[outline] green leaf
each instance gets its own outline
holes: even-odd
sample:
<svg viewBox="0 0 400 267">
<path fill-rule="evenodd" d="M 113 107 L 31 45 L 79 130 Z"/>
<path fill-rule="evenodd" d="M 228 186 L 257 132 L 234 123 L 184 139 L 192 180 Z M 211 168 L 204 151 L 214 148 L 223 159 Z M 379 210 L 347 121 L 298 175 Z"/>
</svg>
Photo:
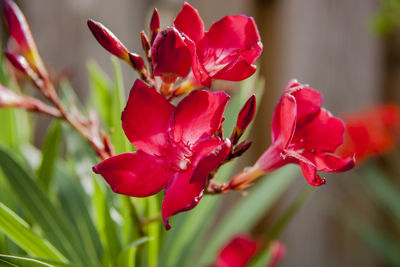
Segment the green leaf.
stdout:
<svg viewBox="0 0 400 267">
<path fill-rule="evenodd" d="M 87 63 L 87 67 L 89 74 L 89 80 L 91 88 L 91 106 L 94 106 L 96 110 L 99 114 L 103 122 L 109 127 L 111 126 L 112 122 L 111 116 L 112 114 L 111 109 L 112 111 L 112 100 L 111 98 L 112 84 L 106 73 L 99 68 L 98 64 L 94 61 L 90 61 Z"/>
<path fill-rule="evenodd" d="M 211 239 L 208 242 L 198 261 L 201 266 L 211 262 L 222 245 L 228 241 L 232 236 L 240 232 L 247 231 L 253 227 L 257 222 L 272 206 L 275 202 L 288 187 L 291 184 L 297 173 L 298 168 L 295 166 L 286 166 L 263 178 L 260 178 L 259 182 L 253 186 L 248 195 L 244 197 L 235 205 L 231 209 L 218 224 Z"/>
<path fill-rule="evenodd" d="M 126 152 L 133 149 L 126 137 L 122 128 L 121 113 L 126 103 L 125 94 L 120 63 L 118 58 L 112 56 L 112 62 L 114 70 L 114 89 L 111 96 L 112 100 L 112 108 L 111 112 L 112 116 L 111 121 L 112 121 L 111 125 L 112 129 L 111 140 L 115 148 L 117 154 Z"/>
<path fill-rule="evenodd" d="M 42 152 L 42 161 L 37 173 L 38 178 L 38 182 L 42 185 L 45 190 L 48 190 L 49 185 L 53 177 L 55 163 L 58 157 L 62 136 L 62 129 L 60 121 L 55 121 L 51 126 L 45 139 L 41 150 Z"/>
<path fill-rule="evenodd" d="M 129 245 L 122 251 L 118 257 L 118 266 L 134 267 L 136 263 L 136 255 L 138 246 L 139 246 L 153 240 L 153 239 L 148 237 L 144 237 L 139 239 L 138 239 L 133 242 Z"/>
<path fill-rule="evenodd" d="M 38 236 L 31 230 L 26 222 L 16 214 L 0 202 L 0 230 L 12 240 L 19 246 L 27 252 L 33 256 L 51 259 L 66 262 L 66 258 L 55 248 L 46 240 Z"/>
<path fill-rule="evenodd" d="M 118 234 L 117 228 L 110 214 L 110 209 L 105 195 L 99 184 L 96 179 L 97 177 L 93 178 L 94 187 L 93 204 L 95 208 L 96 212 L 96 217 L 97 227 L 100 234 L 101 239 L 103 243 L 105 258 L 104 260 L 109 262 L 112 266 L 116 266 L 116 262 L 119 255 L 121 251 L 121 243 Z"/>
<path fill-rule="evenodd" d="M 0 255 L 0 266 L 5 266 L 16 267 L 20 266 L 27 267 L 44 267 L 44 266 L 48 267 L 52 267 L 55 265 L 51 265 L 46 263 L 42 261 L 37 260 L 28 258 L 14 256 L 8 255 Z"/>
<path fill-rule="evenodd" d="M 91 259 L 91 263 L 98 266 L 101 258 L 102 246 L 99 236 L 93 221 L 89 214 L 88 205 L 89 200 L 75 174 L 68 172 L 66 166 L 60 164 L 57 167 L 57 180 L 58 196 L 63 210 L 73 223 L 71 224 L 74 228 L 74 232 L 78 233 L 80 240 L 87 258 Z"/>
<path fill-rule="evenodd" d="M 43 190 L 31 175 L 13 158 L 9 152 L 0 147 L 0 165 L 9 183 L 21 202 L 25 209 L 29 211 L 35 221 L 41 228 L 46 235 L 49 241 L 68 258 L 71 262 L 85 265 L 86 260 L 84 252 L 77 236 L 69 224 L 68 218 L 64 216 L 58 208 L 53 205 L 48 197 Z"/>
<path fill-rule="evenodd" d="M 160 220 L 155 220 L 157 221 L 152 222 L 147 225 L 147 230 L 149 237 L 153 239 L 152 242 L 149 242 L 148 247 L 148 253 L 147 266 L 152 267 L 153 267 L 157 266 L 159 255 L 159 249 L 160 227 Z M 160 210 L 159 208 L 160 204 L 158 200 L 157 195 L 148 198 L 148 218 L 152 218 L 159 215 L 160 214 Z"/>
</svg>

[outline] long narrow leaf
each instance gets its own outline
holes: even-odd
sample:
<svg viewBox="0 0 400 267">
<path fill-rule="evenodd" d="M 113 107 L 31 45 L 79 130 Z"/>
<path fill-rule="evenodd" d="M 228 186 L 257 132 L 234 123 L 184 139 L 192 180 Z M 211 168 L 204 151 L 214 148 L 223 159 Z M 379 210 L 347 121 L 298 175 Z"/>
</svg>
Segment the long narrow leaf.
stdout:
<svg viewBox="0 0 400 267">
<path fill-rule="evenodd" d="M 69 265 L 55 262 L 51 261 L 45 261 L 34 259 L 23 257 L 8 255 L 4 255 L 0 254 L 0 266 L 21 267 L 74 267 L 71 265 Z"/>
<path fill-rule="evenodd" d="M 41 150 L 42 152 L 42 161 L 40 166 L 37 172 L 38 178 L 39 183 L 42 185 L 45 190 L 47 190 L 52 179 L 54 170 L 55 163 L 57 159 L 60 148 L 62 131 L 61 123 L 59 121 L 55 121 L 55 123 L 51 126 L 45 139 Z"/>
<path fill-rule="evenodd" d="M 94 190 L 93 203 L 96 210 L 96 217 L 97 227 L 100 234 L 101 239 L 103 243 L 104 250 L 105 256 L 104 254 L 103 260 L 109 262 L 112 266 L 116 266 L 117 259 L 121 251 L 121 243 L 119 238 L 117 229 L 115 223 L 111 217 L 108 203 L 105 194 L 96 180 L 99 177 L 94 177 Z"/>
<path fill-rule="evenodd" d="M 73 223 L 72 224 L 76 233 L 79 233 L 80 242 L 82 243 L 87 258 L 91 259 L 91 263 L 97 266 L 101 260 L 102 247 L 98 232 L 97 231 L 93 221 L 89 214 L 87 204 L 89 201 L 82 187 L 73 173 L 66 171 L 66 167 L 60 164 L 57 168 L 57 180 L 58 194 L 62 208 Z"/>
<path fill-rule="evenodd" d="M 30 254 L 30 255 L 65 262 L 67 261 L 63 255 L 55 248 L 48 242 L 42 238 L 38 236 L 31 230 L 26 222 L 16 214 L 0 202 L 0 231 L 6 235 L 12 240 L 19 246 Z"/>
<path fill-rule="evenodd" d="M 53 205 L 48 197 L 43 190 L 31 175 L 12 157 L 10 153 L 2 148 L 0 148 L 0 165 L 9 183 L 18 197 L 22 205 L 30 212 L 36 223 L 40 226 L 50 242 L 66 256 L 71 262 L 75 263 L 84 264 L 86 259 L 82 247 L 76 234 L 71 228 L 66 217 Z"/>
</svg>

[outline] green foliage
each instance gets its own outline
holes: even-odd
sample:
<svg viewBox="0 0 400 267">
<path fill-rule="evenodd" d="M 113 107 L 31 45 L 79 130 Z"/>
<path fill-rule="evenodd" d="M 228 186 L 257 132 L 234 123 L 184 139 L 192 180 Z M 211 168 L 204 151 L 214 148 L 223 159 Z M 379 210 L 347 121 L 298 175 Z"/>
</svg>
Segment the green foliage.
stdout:
<svg viewBox="0 0 400 267">
<path fill-rule="evenodd" d="M 371 26 L 374 31 L 375 32 L 381 35 L 387 35 L 396 28 L 400 28 L 400 0 L 381 0 L 381 5 L 380 9 L 376 15 L 371 19 Z"/>
<path fill-rule="evenodd" d="M 37 172 L 38 180 L 45 190 L 48 190 L 49 185 L 53 177 L 54 170 L 55 164 L 57 159 L 61 144 L 62 134 L 62 129 L 60 121 L 55 121 L 51 127 L 50 127 L 41 149 L 42 153 L 42 159 L 41 164 Z"/>
<path fill-rule="evenodd" d="M 21 218 L 16 214 L 0 202 L 0 230 L 17 244 L 23 249 L 33 256 L 66 262 L 67 261 L 63 255 L 46 240 L 40 237 L 30 229 L 29 225 Z"/>
</svg>

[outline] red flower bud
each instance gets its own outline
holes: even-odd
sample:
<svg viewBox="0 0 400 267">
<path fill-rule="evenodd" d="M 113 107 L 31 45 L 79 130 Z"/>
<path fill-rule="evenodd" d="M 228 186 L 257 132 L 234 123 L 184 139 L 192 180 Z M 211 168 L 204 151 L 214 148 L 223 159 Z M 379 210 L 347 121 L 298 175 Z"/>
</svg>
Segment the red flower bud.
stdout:
<svg viewBox="0 0 400 267">
<path fill-rule="evenodd" d="M 112 54 L 123 60 L 129 62 L 129 59 L 128 50 L 118 38 L 108 29 L 100 23 L 91 19 L 90 18 L 87 22 L 89 28 L 96 39 L 102 47 Z"/>
<path fill-rule="evenodd" d="M 132 64 L 133 68 L 139 71 L 142 71 L 145 67 L 144 60 L 139 55 L 132 53 L 128 53 L 129 55 L 130 61 Z"/>
<path fill-rule="evenodd" d="M 47 73 L 40 58 L 37 48 L 28 24 L 25 17 L 21 11 L 18 7 L 13 1 L 9 0 L 5 0 L 3 6 L 3 11 L 6 24 L 10 35 L 16 42 L 22 54 L 30 63 L 32 67 L 36 69 L 41 76 L 47 76 Z"/>
<path fill-rule="evenodd" d="M 190 50 L 189 49 L 185 42 L 185 38 L 181 35 L 179 31 L 172 27 L 158 33 L 151 50 L 151 56 L 153 64 L 153 71 L 155 76 L 160 76 L 165 83 L 174 83 L 179 77 L 183 78 L 187 76 L 191 68 L 192 59 Z"/>
<path fill-rule="evenodd" d="M 256 108 L 256 100 L 255 95 L 252 95 L 247 101 L 239 112 L 237 122 L 231 137 L 233 145 L 234 144 L 236 144 L 254 117 Z"/>
<path fill-rule="evenodd" d="M 269 248 L 271 255 L 270 260 L 267 266 L 268 267 L 274 267 L 278 266 L 278 264 L 286 254 L 286 249 L 284 245 L 280 242 L 276 240 L 275 240 L 270 243 Z"/>
<path fill-rule="evenodd" d="M 156 8 L 155 8 L 152 16 L 150 24 L 151 40 L 151 44 L 153 44 L 155 38 L 159 31 L 160 27 L 160 21 L 158 12 Z"/>
<path fill-rule="evenodd" d="M 25 55 L 31 52 L 31 50 L 36 50 L 36 46 L 26 19 L 21 11 L 18 7 L 13 1 L 9 0 L 4 0 L 3 11 L 5 20 L 9 33 L 17 43 L 22 53 Z"/>
<path fill-rule="evenodd" d="M 140 34 L 141 34 L 141 38 L 142 48 L 146 54 L 147 55 L 149 54 L 151 46 L 148 38 L 144 31 L 141 31 Z"/>
<path fill-rule="evenodd" d="M 23 56 L 17 55 L 7 51 L 4 51 L 4 54 L 8 60 L 16 69 L 20 71 L 30 79 L 34 81 L 37 86 L 38 84 L 42 82 L 35 71 L 32 69 L 27 61 Z"/>
</svg>

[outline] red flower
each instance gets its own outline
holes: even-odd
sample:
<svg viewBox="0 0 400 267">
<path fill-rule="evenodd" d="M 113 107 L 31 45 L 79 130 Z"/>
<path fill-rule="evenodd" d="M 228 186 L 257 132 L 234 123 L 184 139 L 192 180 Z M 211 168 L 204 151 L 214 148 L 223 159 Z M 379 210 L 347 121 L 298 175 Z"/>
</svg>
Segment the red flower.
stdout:
<svg viewBox="0 0 400 267">
<path fill-rule="evenodd" d="M 207 175 L 221 163 L 229 153 L 231 145 L 228 139 L 222 140 L 218 137 L 213 136 L 222 122 L 222 116 L 228 100 L 229 96 L 223 92 L 194 91 L 186 97 L 175 107 L 153 89 L 137 79 L 131 91 L 127 105 L 122 114 L 122 126 L 127 137 L 138 150 L 137 152 L 124 153 L 105 160 L 93 168 L 94 172 L 101 174 L 110 185 L 114 192 L 137 197 L 144 197 L 155 194 L 165 188 L 165 196 L 162 203 L 162 214 L 166 228 L 169 229 L 168 218 L 179 212 L 189 210 L 196 206 L 200 199 L 207 181 Z"/>
<path fill-rule="evenodd" d="M 219 254 L 218 259 L 212 267 L 243 267 L 247 265 L 256 253 L 259 247 L 258 242 L 254 241 L 249 237 L 245 235 L 239 235 L 234 238 L 223 248 Z"/>
<path fill-rule="evenodd" d="M 253 18 L 242 15 L 232 16 L 227 16 L 212 25 L 207 33 L 204 29 L 204 24 L 198 12 L 192 6 L 185 2 L 181 11 L 177 16 L 174 22 L 174 26 L 180 32 L 181 38 L 176 38 L 176 42 L 169 42 L 164 45 L 167 52 L 177 48 L 182 51 L 174 53 L 178 55 L 185 54 L 184 58 L 177 57 L 172 61 L 168 59 L 173 55 L 164 55 L 160 58 L 162 51 L 157 51 L 158 57 L 153 59 L 159 65 L 166 65 L 170 70 L 171 64 L 185 70 L 178 73 L 171 71 L 182 78 L 188 74 L 187 64 L 191 65 L 194 76 L 198 82 L 205 86 L 210 87 L 212 80 L 216 79 L 234 81 L 240 81 L 249 77 L 255 72 L 256 66 L 252 65 L 260 55 L 262 50 L 262 46 L 257 28 Z M 153 49 L 153 54 L 159 49 L 162 36 L 166 33 L 172 34 L 172 29 L 167 32 L 163 32 L 159 33 L 156 39 L 159 43 L 155 42 Z M 187 48 L 191 53 L 192 60 L 186 58 Z M 183 44 L 188 47 L 183 50 Z"/>
<path fill-rule="evenodd" d="M 346 127 L 344 143 L 338 150 L 338 154 L 345 156 L 355 154 L 358 164 L 373 155 L 380 155 L 394 148 L 397 142 L 398 135 L 400 132 L 400 107 L 393 105 L 382 105 L 371 109 L 358 112 L 344 116 Z"/>
<path fill-rule="evenodd" d="M 355 166 L 353 157 L 339 157 L 333 154 L 338 147 L 343 143 L 344 127 L 343 121 L 338 118 L 333 116 L 330 112 L 321 107 L 323 100 L 321 94 L 305 85 L 303 85 L 292 79 L 288 84 L 274 112 L 272 123 L 272 144 L 258 160 L 254 166 L 235 177 L 231 182 L 231 186 L 238 186 L 244 182 L 247 184 L 259 176 L 264 173 L 270 172 L 286 164 L 291 163 L 299 164 L 308 183 L 314 186 L 318 186 L 325 183 L 325 179 L 321 179 L 316 171 L 331 172 L 342 172 L 350 169 Z"/>
</svg>

